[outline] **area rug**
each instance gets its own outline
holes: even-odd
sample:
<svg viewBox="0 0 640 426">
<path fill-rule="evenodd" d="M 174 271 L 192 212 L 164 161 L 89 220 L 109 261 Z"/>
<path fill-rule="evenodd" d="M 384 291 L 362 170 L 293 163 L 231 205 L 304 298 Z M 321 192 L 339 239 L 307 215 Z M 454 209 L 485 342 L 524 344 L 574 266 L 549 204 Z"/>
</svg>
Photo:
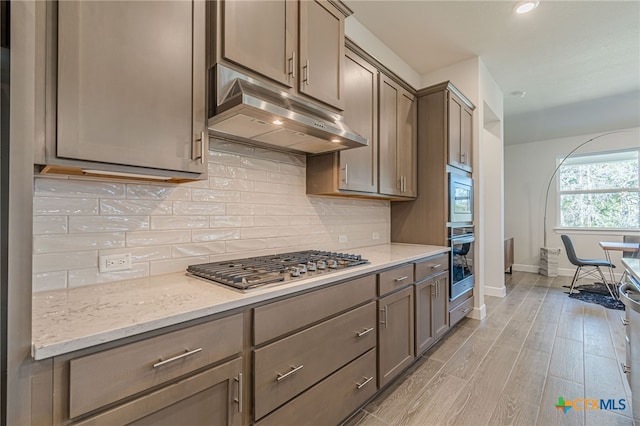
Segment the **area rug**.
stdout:
<svg viewBox="0 0 640 426">
<path fill-rule="evenodd" d="M 587 284 L 574 287 L 574 290 L 578 290 L 578 293 L 569 294 L 569 297 L 580 300 L 585 302 L 598 304 L 608 309 L 620 310 L 624 310 L 625 306 L 622 302 L 611 297 L 605 285 L 601 283 L 595 283 L 593 284 Z"/>
</svg>

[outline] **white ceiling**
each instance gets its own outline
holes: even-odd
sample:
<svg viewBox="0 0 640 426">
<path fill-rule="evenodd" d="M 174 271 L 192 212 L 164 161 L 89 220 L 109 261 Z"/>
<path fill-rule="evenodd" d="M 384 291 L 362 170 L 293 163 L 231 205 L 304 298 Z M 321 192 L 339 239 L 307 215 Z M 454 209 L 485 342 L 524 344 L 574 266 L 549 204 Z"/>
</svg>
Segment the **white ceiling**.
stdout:
<svg viewBox="0 0 640 426">
<path fill-rule="evenodd" d="M 512 10 L 517 1 L 427 1 L 346 0 L 356 19 L 421 75 L 478 55 L 505 94 L 504 111 L 505 143 L 520 143 L 629 127 L 640 127 L 640 1 L 579 1 L 541 0 L 537 9 L 527 15 L 515 15 Z M 513 91 L 527 92 L 524 98 L 512 96 Z"/>
</svg>

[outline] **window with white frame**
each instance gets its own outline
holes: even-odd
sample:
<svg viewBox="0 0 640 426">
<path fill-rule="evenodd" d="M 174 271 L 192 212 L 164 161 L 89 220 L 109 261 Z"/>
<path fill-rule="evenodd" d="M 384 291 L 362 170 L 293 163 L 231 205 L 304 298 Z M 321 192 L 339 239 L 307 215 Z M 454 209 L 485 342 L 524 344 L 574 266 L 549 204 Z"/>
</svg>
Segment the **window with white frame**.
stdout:
<svg viewBox="0 0 640 426">
<path fill-rule="evenodd" d="M 571 228 L 640 229 L 640 185 L 639 148 L 631 150 L 615 151 L 578 155 L 568 158 L 558 169 L 559 226 Z"/>
</svg>

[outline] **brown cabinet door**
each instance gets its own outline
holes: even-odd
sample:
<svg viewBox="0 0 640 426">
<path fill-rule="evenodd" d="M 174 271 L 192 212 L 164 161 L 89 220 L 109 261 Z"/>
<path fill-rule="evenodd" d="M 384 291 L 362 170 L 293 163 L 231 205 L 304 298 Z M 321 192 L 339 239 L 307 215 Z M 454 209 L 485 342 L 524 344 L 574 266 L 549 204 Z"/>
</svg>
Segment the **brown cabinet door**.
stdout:
<svg viewBox="0 0 640 426">
<path fill-rule="evenodd" d="M 434 341 L 434 334 L 432 324 L 432 294 L 435 295 L 434 281 L 430 278 L 415 285 L 415 333 L 416 355 L 423 353 Z"/>
<path fill-rule="evenodd" d="M 222 58 L 240 65 L 290 87 L 295 83 L 296 51 L 295 38 L 297 22 L 297 3 L 293 1 L 281 0 L 271 0 L 267 1 L 222 1 L 221 6 L 221 17 L 222 32 L 221 49 Z"/>
<path fill-rule="evenodd" d="M 339 109 L 343 109 L 343 82 L 342 78 L 344 51 L 344 15 L 326 0 L 307 0 L 299 2 L 300 16 L 299 26 L 300 56 L 299 66 L 300 76 L 298 86 L 299 91 L 309 96 Z"/>
<path fill-rule="evenodd" d="M 413 286 L 409 286 L 403 290 L 385 297 L 378 301 L 378 327 L 379 331 L 378 350 L 378 384 L 380 388 L 393 379 L 412 363 L 415 357 L 414 344 L 414 323 Z"/>
<path fill-rule="evenodd" d="M 397 124 L 398 110 L 398 97 L 400 88 L 391 80 L 382 74 L 380 74 L 379 93 L 379 191 L 381 194 L 394 195 L 400 195 L 400 189 L 401 185 L 397 167 L 397 144 L 398 128 Z"/>
<path fill-rule="evenodd" d="M 199 1 L 147 2 L 131 2 L 59 1 L 57 5 L 57 117 L 56 152 L 50 154 L 62 159 L 86 161 L 169 170 L 204 173 L 207 167 L 204 161 L 194 160 L 196 142 L 205 130 L 204 78 L 205 74 L 204 48 L 204 3 Z"/>
<path fill-rule="evenodd" d="M 340 151 L 339 189 L 375 193 L 378 185 L 378 154 L 377 131 L 377 69 L 354 53 L 347 51 L 344 62 L 345 80 L 344 95 L 345 100 L 344 121 L 356 132 L 369 140 L 368 146 L 355 149 Z"/>
<path fill-rule="evenodd" d="M 243 403 L 241 394 L 243 385 L 242 364 L 243 359 L 239 358 L 185 379 L 127 403 L 75 424 L 80 425 L 102 425 L 127 424 L 140 426 L 145 425 L 197 425 L 238 426 L 242 425 L 242 411 L 239 405 Z"/>
<path fill-rule="evenodd" d="M 401 90 L 398 95 L 398 133 L 397 146 L 398 158 L 397 162 L 398 166 L 398 173 L 401 179 L 401 190 L 400 195 L 409 197 L 413 197 L 417 196 L 417 103 L 414 96 L 405 90 Z"/>
<path fill-rule="evenodd" d="M 432 298 L 432 327 L 434 338 L 437 339 L 445 333 L 449 328 L 449 314 L 448 310 L 449 284 L 448 271 L 433 278 Z"/>
<path fill-rule="evenodd" d="M 472 111 L 468 109 L 460 99 L 452 93 L 448 91 L 448 136 L 449 152 L 448 163 L 453 166 L 471 172 L 472 130 Z"/>
</svg>

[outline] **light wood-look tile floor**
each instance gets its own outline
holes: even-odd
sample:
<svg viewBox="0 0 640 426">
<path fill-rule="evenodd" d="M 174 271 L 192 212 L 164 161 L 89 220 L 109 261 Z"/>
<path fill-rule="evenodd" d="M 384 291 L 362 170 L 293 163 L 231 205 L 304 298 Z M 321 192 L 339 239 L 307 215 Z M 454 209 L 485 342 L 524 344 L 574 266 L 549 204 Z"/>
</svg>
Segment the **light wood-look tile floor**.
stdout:
<svg viewBox="0 0 640 426">
<path fill-rule="evenodd" d="M 507 275 L 507 294 L 505 298 L 485 297 L 487 316 L 482 321 L 465 319 L 436 345 L 428 351 L 399 379 L 350 419 L 348 424 L 361 426 L 408 425 L 604 425 L 632 425 L 630 390 L 619 366 L 625 357 L 624 330 L 619 317 L 625 312 L 610 309 L 569 298 L 563 285 L 571 283 L 568 277 L 549 278 L 536 274 L 515 272 L 512 276 Z M 566 401 L 578 398 L 626 400 L 626 410 L 569 410 L 566 414 L 554 407 L 561 395 Z"/>
</svg>

